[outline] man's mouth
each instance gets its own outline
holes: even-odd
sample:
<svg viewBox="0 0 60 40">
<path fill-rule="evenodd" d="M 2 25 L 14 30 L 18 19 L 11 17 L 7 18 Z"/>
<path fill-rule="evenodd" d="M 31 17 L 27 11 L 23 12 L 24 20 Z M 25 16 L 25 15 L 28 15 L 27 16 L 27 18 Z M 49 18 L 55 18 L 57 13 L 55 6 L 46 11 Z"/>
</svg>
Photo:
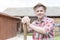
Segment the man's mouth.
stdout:
<svg viewBox="0 0 60 40">
<path fill-rule="evenodd" d="M 43 14 L 38 14 L 38 16 L 41 16 Z"/>
</svg>

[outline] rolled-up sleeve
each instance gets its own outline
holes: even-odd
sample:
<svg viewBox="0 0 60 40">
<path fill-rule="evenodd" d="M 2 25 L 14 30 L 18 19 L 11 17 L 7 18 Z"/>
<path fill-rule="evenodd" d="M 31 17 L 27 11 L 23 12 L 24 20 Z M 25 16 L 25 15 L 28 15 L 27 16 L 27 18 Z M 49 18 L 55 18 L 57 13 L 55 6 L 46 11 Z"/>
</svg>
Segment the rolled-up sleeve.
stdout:
<svg viewBox="0 0 60 40">
<path fill-rule="evenodd" d="M 44 27 L 45 31 L 46 31 L 46 35 L 50 35 L 49 34 L 53 35 L 54 27 L 54 21 L 52 20 L 53 21 L 48 21 Z"/>
</svg>

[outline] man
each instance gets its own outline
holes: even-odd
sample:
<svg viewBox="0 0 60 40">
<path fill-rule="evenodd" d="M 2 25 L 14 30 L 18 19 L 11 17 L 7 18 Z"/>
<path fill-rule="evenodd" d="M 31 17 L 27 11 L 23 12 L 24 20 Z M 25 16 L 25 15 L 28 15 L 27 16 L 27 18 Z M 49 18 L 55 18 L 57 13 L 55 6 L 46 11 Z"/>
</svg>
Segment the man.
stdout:
<svg viewBox="0 0 60 40">
<path fill-rule="evenodd" d="M 33 31 L 34 29 L 33 36 L 33 40 L 54 40 L 54 20 L 52 18 L 48 18 L 45 14 L 46 10 L 46 6 L 44 6 L 44 5 L 39 3 L 38 5 L 37 3 L 37 5 L 33 7 L 33 9 L 35 13 L 38 18 L 38 19 L 34 21 L 31 23 L 30 22 L 30 18 L 27 16 L 22 18 L 22 23 L 27 23 L 28 27 L 30 27 Z"/>
</svg>

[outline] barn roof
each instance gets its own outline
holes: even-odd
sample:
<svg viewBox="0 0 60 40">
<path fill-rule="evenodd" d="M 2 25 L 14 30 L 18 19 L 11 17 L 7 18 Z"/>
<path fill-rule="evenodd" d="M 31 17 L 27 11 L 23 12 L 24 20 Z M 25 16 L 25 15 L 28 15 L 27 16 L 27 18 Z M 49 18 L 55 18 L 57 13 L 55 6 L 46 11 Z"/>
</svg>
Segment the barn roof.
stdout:
<svg viewBox="0 0 60 40">
<path fill-rule="evenodd" d="M 4 13 L 8 13 L 9 15 L 18 16 L 35 16 L 34 11 L 33 13 L 33 8 L 31 7 L 23 7 L 19 8 L 7 8 L 4 12 Z M 49 16 L 60 16 L 60 7 L 47 7 L 46 15 Z"/>
<path fill-rule="evenodd" d="M 5 17 L 15 19 L 19 20 L 21 19 L 14 16 L 12 16 L 2 12 L 0 12 L 0 17 Z"/>
</svg>

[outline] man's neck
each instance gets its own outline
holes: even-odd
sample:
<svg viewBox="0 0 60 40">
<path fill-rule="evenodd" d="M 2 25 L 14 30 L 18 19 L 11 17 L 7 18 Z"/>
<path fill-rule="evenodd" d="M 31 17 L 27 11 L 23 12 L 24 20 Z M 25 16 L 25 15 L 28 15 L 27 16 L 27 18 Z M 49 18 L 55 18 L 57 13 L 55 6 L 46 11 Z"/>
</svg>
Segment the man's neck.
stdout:
<svg viewBox="0 0 60 40">
<path fill-rule="evenodd" d="M 44 17 L 40 18 L 38 18 L 38 21 L 41 22 L 42 21 Z"/>
<path fill-rule="evenodd" d="M 38 21 L 41 22 L 42 18 L 38 18 Z"/>
</svg>

